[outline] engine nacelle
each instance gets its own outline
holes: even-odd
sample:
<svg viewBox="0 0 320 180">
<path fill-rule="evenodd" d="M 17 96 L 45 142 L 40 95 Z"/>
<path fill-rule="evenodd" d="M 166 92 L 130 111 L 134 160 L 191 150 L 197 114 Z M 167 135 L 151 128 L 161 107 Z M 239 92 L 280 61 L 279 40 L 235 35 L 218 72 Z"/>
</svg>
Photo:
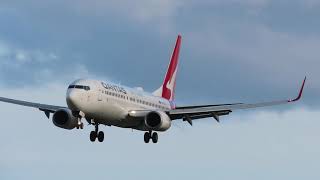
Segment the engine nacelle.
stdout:
<svg viewBox="0 0 320 180">
<path fill-rule="evenodd" d="M 169 116 L 164 112 L 160 111 L 151 111 L 153 112 L 149 112 L 145 117 L 145 124 L 148 129 L 158 131 L 164 131 L 168 130 L 171 126 L 171 120 Z"/>
<path fill-rule="evenodd" d="M 69 129 L 70 130 L 78 126 L 78 122 L 77 117 L 73 116 L 72 111 L 68 109 L 59 109 L 61 110 L 57 110 L 53 115 L 53 116 L 52 120 L 54 125 L 61 128 L 65 129 Z"/>
</svg>

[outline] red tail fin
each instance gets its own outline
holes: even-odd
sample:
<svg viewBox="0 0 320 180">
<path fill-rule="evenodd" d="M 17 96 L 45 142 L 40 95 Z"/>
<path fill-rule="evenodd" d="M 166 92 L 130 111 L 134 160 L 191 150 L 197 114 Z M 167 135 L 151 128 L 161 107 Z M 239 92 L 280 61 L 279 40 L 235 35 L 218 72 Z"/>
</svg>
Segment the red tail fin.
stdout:
<svg viewBox="0 0 320 180">
<path fill-rule="evenodd" d="M 179 54 L 180 50 L 181 40 L 182 39 L 180 35 L 178 35 L 176 42 L 176 43 L 171 59 L 167 72 L 165 78 L 161 87 L 153 93 L 154 95 L 162 97 L 168 100 L 173 101 L 174 99 L 174 95 L 176 83 L 176 77 L 178 66 Z"/>
</svg>

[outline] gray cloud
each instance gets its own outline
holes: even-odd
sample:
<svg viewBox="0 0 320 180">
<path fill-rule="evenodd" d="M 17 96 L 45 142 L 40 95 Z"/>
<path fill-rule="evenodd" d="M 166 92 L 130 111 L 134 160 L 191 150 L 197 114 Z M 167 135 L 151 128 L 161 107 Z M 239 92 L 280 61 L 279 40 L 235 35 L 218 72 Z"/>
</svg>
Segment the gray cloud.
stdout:
<svg viewBox="0 0 320 180">
<path fill-rule="evenodd" d="M 59 58 L 55 53 L 51 52 L 42 52 L 38 50 L 33 50 L 21 49 L 14 47 L 12 47 L 8 44 L 4 42 L 0 42 L 0 58 L 2 61 L 1 63 L 9 65 L 21 65 L 32 62 L 33 61 L 37 63 L 42 63 L 48 61 L 52 63 Z"/>
<path fill-rule="evenodd" d="M 304 75 L 308 75 L 311 79 L 309 92 L 310 96 L 305 98 L 312 104 L 317 103 L 312 100 L 319 88 L 319 83 L 314 79 L 318 74 L 315 65 L 318 59 L 317 48 L 319 42 L 316 31 L 309 30 L 320 28 L 313 21 L 318 14 L 317 5 L 309 2 L 296 1 L 290 4 L 290 9 L 286 4 L 273 1 L 249 1 L 190 1 L 138 1 L 133 4 L 128 2 L 124 4 L 117 1 L 110 1 L 106 2 L 96 1 L 88 3 L 83 0 L 76 4 L 69 1 L 63 1 L 28 3 L 4 2 L 2 6 L 2 18 L 0 22 L 8 24 L 5 28 L 1 30 L 2 39 L 23 52 L 33 52 L 24 54 L 12 58 L 27 57 L 38 51 L 47 56 L 53 55 L 58 58 L 54 63 L 50 62 L 30 63 L 25 65 L 23 70 L 16 70 L 3 66 L 2 83 L 9 85 L 13 84 L 20 85 L 26 82 L 31 83 L 38 83 L 35 79 L 38 73 L 43 74 L 51 81 L 54 75 L 58 76 L 73 71 L 74 67 L 84 67 L 91 76 L 107 77 L 116 81 L 133 86 L 145 86 L 147 90 L 152 90 L 158 87 L 166 68 L 176 34 L 180 32 L 184 36 L 179 74 L 177 96 L 181 102 L 185 102 L 185 97 L 191 97 L 190 101 L 204 102 L 251 101 L 289 96 L 294 93 Z M 199 96 L 193 98 L 191 91 L 184 91 L 191 87 L 198 87 Z M 295 23 L 291 18 L 300 20 Z"/>
<path fill-rule="evenodd" d="M 204 179 L 220 178 L 229 179 L 246 179 L 269 178 L 298 179 L 302 177 L 317 178 L 318 153 L 320 146 L 316 143 L 319 135 L 318 127 L 319 123 L 317 119 L 319 112 L 305 108 L 293 109 L 281 112 L 274 112 L 269 110 L 250 112 L 235 112 L 230 116 L 222 118 L 221 124 L 217 124 L 213 119 L 209 119 L 195 122 L 192 128 L 186 123 L 181 121 L 174 122 L 173 128 L 169 131 L 160 135 L 160 143 L 155 146 L 144 145 L 141 132 L 117 128 L 101 127 L 106 133 L 107 140 L 103 143 L 91 143 L 88 139 L 88 134 L 93 127 L 86 126 L 84 130 L 67 131 L 54 127 L 51 122 L 45 118 L 44 114 L 37 110 L 18 106 L 1 103 L 0 107 L 3 121 L 1 126 L 0 137 L 1 146 L 0 151 L 0 179 L 16 179 L 27 178 L 38 179 L 42 178 L 51 179 L 68 179 L 72 176 L 78 179 L 87 179 L 92 177 L 92 173 L 73 173 L 84 167 L 88 172 L 95 171 L 96 177 L 105 177 L 107 172 L 109 178 L 135 178 L 146 179 L 153 175 L 155 179 L 163 179 L 169 174 L 174 178 L 193 179 L 201 175 Z M 47 102 L 64 105 L 64 84 L 46 84 L 41 87 L 1 90 L 0 94 L 36 101 Z M 150 169 L 141 174 L 141 167 Z M 96 164 L 91 167 L 87 164 Z M 125 168 L 127 173 L 122 173 Z M 265 174 L 267 168 L 269 173 Z M 153 168 L 148 168 L 145 164 Z"/>
</svg>

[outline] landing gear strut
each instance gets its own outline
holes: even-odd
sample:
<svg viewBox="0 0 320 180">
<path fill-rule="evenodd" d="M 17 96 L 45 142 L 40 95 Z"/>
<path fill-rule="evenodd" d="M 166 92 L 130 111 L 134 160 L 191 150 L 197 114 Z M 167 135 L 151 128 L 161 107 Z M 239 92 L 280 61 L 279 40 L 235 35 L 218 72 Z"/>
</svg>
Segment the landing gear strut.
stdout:
<svg viewBox="0 0 320 180">
<path fill-rule="evenodd" d="M 83 129 L 84 125 L 82 121 L 81 120 L 83 116 L 84 118 L 84 113 L 80 111 L 81 112 L 77 111 L 73 111 L 72 113 L 74 117 L 77 117 L 78 121 L 78 123 L 76 127 L 78 129 Z"/>
<path fill-rule="evenodd" d="M 95 127 L 95 131 L 91 131 L 90 134 L 90 141 L 93 142 L 94 142 L 97 138 L 99 142 L 103 142 L 104 140 L 104 132 L 102 131 L 99 132 L 98 128 L 98 124 L 96 124 Z"/>
<path fill-rule="evenodd" d="M 149 143 L 150 139 L 151 139 L 153 143 L 157 143 L 158 141 L 158 136 L 157 132 L 153 132 L 152 134 L 152 131 L 148 131 L 150 132 L 146 132 L 144 135 L 144 141 L 145 143 Z"/>
</svg>

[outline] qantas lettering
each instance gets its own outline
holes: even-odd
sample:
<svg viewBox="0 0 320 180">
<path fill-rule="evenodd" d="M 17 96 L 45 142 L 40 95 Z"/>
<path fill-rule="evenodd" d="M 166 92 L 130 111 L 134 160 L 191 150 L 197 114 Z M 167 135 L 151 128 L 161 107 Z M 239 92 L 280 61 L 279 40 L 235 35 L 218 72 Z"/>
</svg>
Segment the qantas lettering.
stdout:
<svg viewBox="0 0 320 180">
<path fill-rule="evenodd" d="M 110 90 L 111 90 L 122 93 L 127 94 L 127 92 L 124 88 L 114 85 L 107 84 L 103 82 L 101 82 L 102 86 L 107 89 Z"/>
</svg>

